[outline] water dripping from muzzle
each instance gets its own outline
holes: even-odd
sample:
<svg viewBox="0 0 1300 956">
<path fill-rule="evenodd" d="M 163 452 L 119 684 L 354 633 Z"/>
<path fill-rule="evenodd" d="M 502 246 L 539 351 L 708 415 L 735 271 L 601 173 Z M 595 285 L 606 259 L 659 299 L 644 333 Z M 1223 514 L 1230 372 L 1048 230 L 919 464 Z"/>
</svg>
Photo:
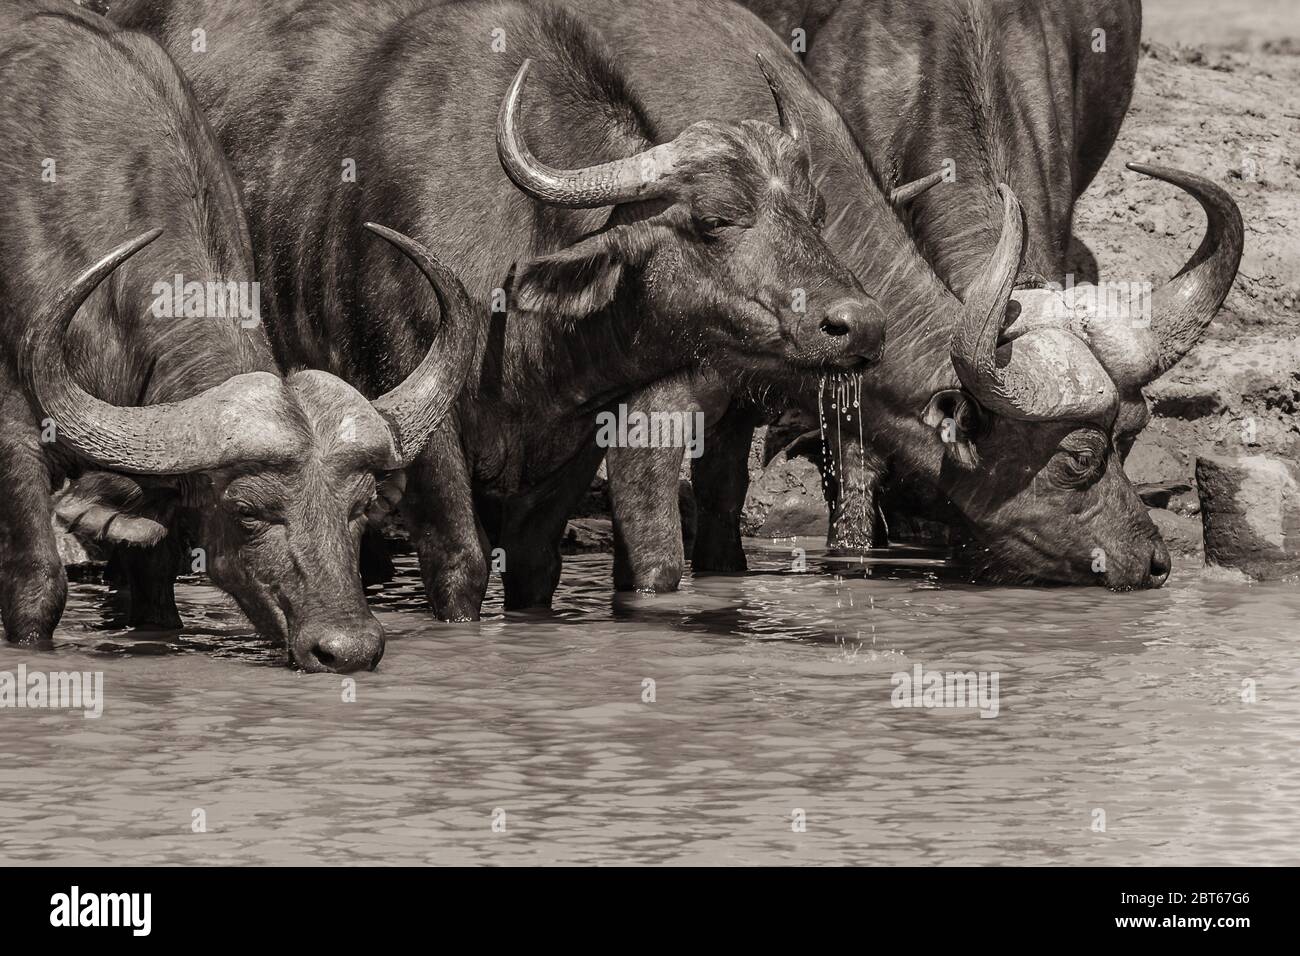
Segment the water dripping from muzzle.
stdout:
<svg viewBox="0 0 1300 956">
<path fill-rule="evenodd" d="M 831 500 L 829 480 L 829 476 L 832 465 L 830 461 L 829 450 L 827 442 L 827 432 L 825 412 L 825 394 L 827 379 L 823 373 L 819 381 L 819 389 L 817 407 L 818 411 L 822 462 L 821 476 L 824 497 L 827 501 Z"/>
<path fill-rule="evenodd" d="M 867 487 L 866 456 L 864 452 L 865 432 L 861 409 L 862 381 L 859 376 L 836 376 L 833 381 L 831 411 L 835 415 L 836 456 L 829 455 L 829 432 L 825 408 L 827 378 L 823 375 L 820 381 L 818 406 L 820 435 L 823 460 L 822 479 L 824 495 L 831 506 L 832 518 L 831 539 L 839 541 L 838 525 L 844 514 L 836 509 L 844 493 L 842 479 L 846 472 L 843 460 L 843 425 L 846 419 L 852 428 L 855 418 L 858 432 L 859 465 L 862 487 Z M 831 481 L 835 482 L 833 497 Z"/>
<path fill-rule="evenodd" d="M 827 379 L 825 375 L 820 379 L 818 409 L 822 456 L 822 479 L 824 496 L 830 506 L 831 518 L 831 540 L 838 540 L 837 527 L 840 516 L 836 508 L 842 492 L 838 479 L 842 473 L 841 461 L 843 456 L 842 427 L 847 401 L 847 388 L 843 378 L 836 376 L 832 381 L 832 396 L 831 411 L 835 417 L 836 445 L 836 456 L 829 455 L 829 433 L 825 407 Z M 832 482 L 834 482 L 834 495 L 832 495 Z"/>
</svg>

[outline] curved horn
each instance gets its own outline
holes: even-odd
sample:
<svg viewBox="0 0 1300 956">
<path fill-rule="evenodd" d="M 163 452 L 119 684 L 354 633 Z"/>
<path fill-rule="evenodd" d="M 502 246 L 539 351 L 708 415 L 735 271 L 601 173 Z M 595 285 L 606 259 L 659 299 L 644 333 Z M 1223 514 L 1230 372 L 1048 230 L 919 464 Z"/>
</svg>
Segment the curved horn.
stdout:
<svg viewBox="0 0 1300 956">
<path fill-rule="evenodd" d="M 1014 419 L 1035 421 L 1056 419 L 1091 420 L 1112 417 L 1118 404 L 1115 385 L 1081 340 L 1060 329 L 1039 329 L 999 348 L 998 341 L 1024 251 L 1024 227 L 1021 206 L 1007 185 L 998 186 L 1004 202 L 1004 216 L 1000 239 L 988 267 L 971 289 L 951 343 L 951 361 L 963 386 L 986 408 Z"/>
<path fill-rule="evenodd" d="M 1003 184 L 998 190 L 1004 201 L 1004 218 L 999 241 L 989 264 L 971 288 L 950 344 L 951 360 L 961 382 L 981 403 L 991 408 L 1011 414 L 1018 410 L 1016 402 L 1026 390 L 1022 382 L 1003 382 L 1001 373 L 994 363 L 994 354 L 1014 281 L 1023 254 L 1024 236 L 1021 206 L 1011 190 Z"/>
<path fill-rule="evenodd" d="M 779 128 L 792 139 L 803 144 L 806 140 L 805 131 L 800 119 L 798 110 L 788 103 L 784 84 L 761 53 L 754 53 L 759 68 L 771 91 L 778 116 Z"/>
<path fill-rule="evenodd" d="M 1152 294 L 1150 328 L 1133 330 L 1142 333 L 1144 360 L 1140 381 L 1124 384 L 1146 384 L 1177 363 L 1199 340 L 1231 289 L 1242 256 L 1244 231 L 1240 210 L 1225 190 L 1207 179 L 1184 171 L 1138 163 L 1128 163 L 1129 169 L 1170 183 L 1193 195 L 1207 216 L 1206 232 L 1197 250 L 1172 280 L 1156 289 Z"/>
<path fill-rule="evenodd" d="M 409 237 L 378 224 L 367 222 L 364 227 L 394 245 L 418 266 L 434 290 L 441 314 L 441 328 L 419 366 L 400 384 L 371 403 L 390 424 L 396 443 L 396 468 L 408 465 L 420 454 L 434 430 L 446 416 L 459 394 L 469 369 L 482 322 L 477 321 L 464 286 L 455 275 L 422 245 Z"/>
<path fill-rule="evenodd" d="M 266 372 L 243 373 L 184 401 L 126 408 L 107 403 L 86 392 L 75 381 L 66 364 L 64 346 L 67 330 L 80 307 L 115 269 L 161 235 L 162 230 L 156 228 L 118 247 L 77 277 L 61 293 L 47 315 L 31 325 L 24 345 L 26 386 L 55 424 L 58 441 L 100 466 L 137 474 L 180 474 L 230 465 L 245 460 L 271 460 L 291 453 L 298 442 L 291 429 L 282 428 L 273 414 L 284 400 L 281 378 Z"/>
<path fill-rule="evenodd" d="M 1016 332 L 1043 325 L 1066 327 L 1085 340 L 1122 390 L 1145 386 L 1179 361 L 1199 340 L 1232 286 L 1243 250 L 1243 227 L 1240 211 L 1226 191 L 1203 177 L 1173 169 L 1129 162 L 1130 169 L 1173 184 L 1194 196 L 1206 212 L 1207 228 L 1199 248 L 1174 278 L 1154 291 L 1145 305 L 1149 313 L 1134 314 L 1132 298 L 1124 310 L 1113 315 L 1103 300 L 1107 290 L 1087 284 L 1076 286 L 1069 295 L 1016 293 L 1024 308 L 1014 327 Z"/>
<path fill-rule="evenodd" d="M 497 127 L 498 156 L 505 172 L 518 188 L 539 201 L 552 205 L 576 208 L 592 208 L 651 198 L 662 193 L 674 166 L 677 149 L 672 142 L 658 145 L 633 156 L 579 169 L 559 169 L 542 163 L 533 156 L 520 129 L 518 111 L 522 88 L 531 67 L 532 59 L 524 59 L 501 105 Z"/>
<path fill-rule="evenodd" d="M 940 170 L 927 176 L 902 185 L 892 190 L 889 197 L 891 204 L 900 209 L 906 206 L 911 202 L 944 180 L 944 172 Z"/>
</svg>

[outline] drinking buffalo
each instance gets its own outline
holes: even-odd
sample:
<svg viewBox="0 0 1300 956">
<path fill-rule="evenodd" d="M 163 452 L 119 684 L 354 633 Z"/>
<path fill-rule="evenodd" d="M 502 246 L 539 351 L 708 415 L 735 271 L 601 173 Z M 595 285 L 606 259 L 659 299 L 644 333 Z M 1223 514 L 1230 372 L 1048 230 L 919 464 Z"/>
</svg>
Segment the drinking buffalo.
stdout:
<svg viewBox="0 0 1300 956">
<path fill-rule="evenodd" d="M 1196 175 L 1154 167 L 1134 167 L 1189 191 L 1207 212 L 1205 241 L 1177 277 L 1151 294 L 1149 328 L 1092 314 L 1052 292 L 1018 288 L 1060 275 L 1069 247 L 1070 208 L 1109 150 L 1130 92 L 1138 26 L 1123 3 L 1076 15 L 1050 5 L 947 2 L 924 5 L 853 3 L 819 7 L 808 57 L 813 74 L 853 103 L 844 107 L 861 125 L 851 130 L 797 68 L 782 40 L 730 3 L 660 0 L 653 12 L 609 0 L 582 3 L 587 20 L 602 31 L 638 90 L 651 121 L 669 134 L 702 112 L 730 122 L 771 115 L 755 84 L 738 70 L 739 51 L 761 43 L 786 85 L 789 110 L 803 115 L 816 180 L 828 199 L 826 240 L 890 314 L 890 346 L 881 364 L 861 377 L 861 401 L 851 420 L 830 423 L 846 450 L 831 466 L 839 492 L 831 543 L 868 546 L 876 489 L 886 477 L 953 515 L 972 535 L 974 571 L 987 579 L 1100 583 L 1116 589 L 1160 586 L 1170 569 L 1167 550 L 1122 470 L 1120 453 L 1146 419 L 1140 389 L 1193 346 L 1230 288 L 1241 253 L 1242 229 L 1237 207 L 1221 188 Z M 682 569 L 675 480 L 680 457 L 640 449 L 610 457 L 622 584 L 649 589 L 675 588 Z M 720 421 L 695 469 L 699 523 L 694 560 L 697 571 L 743 568 L 738 529 L 751 418 L 735 403 L 713 402 L 711 419 Z M 649 405 L 691 404 L 715 387 L 698 379 L 663 381 L 633 401 Z M 1091 59 L 1089 22 L 1110 27 L 1111 57 Z M 911 184 L 934 185 L 944 157 L 957 157 L 957 183 L 920 192 Z M 1026 220 L 1005 183 L 1032 203 Z M 841 25 L 856 18 L 871 23 L 869 34 Z M 692 44 L 673 41 L 689 29 Z"/>
<path fill-rule="evenodd" d="M 52 491 L 67 477 L 79 479 L 59 507 L 73 529 L 127 545 L 136 623 L 178 624 L 172 588 L 181 528 L 196 528 L 212 581 L 232 595 L 261 632 L 285 640 L 293 660 L 305 670 L 346 671 L 376 665 L 383 650 L 383 631 L 366 606 L 357 569 L 358 543 L 369 512 L 382 510 L 381 493 L 394 497 L 389 478 L 419 452 L 458 392 L 476 333 L 461 286 L 411 240 L 375 227 L 422 269 L 447 306 L 447 319 L 421 364 L 372 403 L 335 376 L 313 370 L 281 375 L 250 295 L 234 298 L 253 309 L 230 309 L 232 290 L 248 290 L 254 277 L 249 237 L 235 182 L 179 71 L 155 41 L 65 3 L 44 0 L 0 7 L 0 474 L 0 609 L 7 639 L 27 643 L 48 641 L 65 605 L 66 580 L 51 527 Z M 392 280 L 406 291 L 418 282 L 409 266 Z M 165 304 L 175 282 L 199 292 Z"/>
<path fill-rule="evenodd" d="M 765 114 L 771 122 L 683 122 L 667 137 L 647 118 L 638 92 L 576 18 L 556 9 L 503 3 L 307 2 L 136 0 L 114 10 L 117 19 L 157 35 L 188 73 L 245 188 L 258 262 L 272 288 L 267 316 L 278 353 L 285 362 L 326 368 L 374 395 L 408 372 L 427 346 L 438 311 L 431 295 L 411 295 L 400 281 L 396 257 L 356 243 L 357 226 L 368 217 L 392 222 L 458 266 L 478 310 L 491 313 L 490 331 L 474 347 L 466 396 L 409 473 L 403 509 L 433 606 L 443 618 L 477 618 L 489 571 L 489 541 L 503 546 L 506 606 L 547 604 L 560 574 L 559 542 L 569 510 L 587 487 L 603 453 L 596 441 L 596 415 L 646 383 L 708 365 L 732 383 L 759 370 L 775 378 L 814 380 L 826 370 L 859 370 L 881 352 L 883 314 L 819 236 L 822 201 L 809 176 L 805 136 L 794 113 Z M 741 58 L 768 98 L 783 99 L 780 81 L 767 86 L 752 53 Z M 193 30 L 204 30 L 207 52 L 192 50 Z"/>
</svg>

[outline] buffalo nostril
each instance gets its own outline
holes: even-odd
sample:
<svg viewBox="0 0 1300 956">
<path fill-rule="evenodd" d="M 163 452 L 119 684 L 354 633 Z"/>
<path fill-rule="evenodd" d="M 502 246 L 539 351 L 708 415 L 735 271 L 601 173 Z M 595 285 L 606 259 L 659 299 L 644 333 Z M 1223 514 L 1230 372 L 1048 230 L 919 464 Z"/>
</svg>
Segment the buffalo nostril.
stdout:
<svg viewBox="0 0 1300 956">
<path fill-rule="evenodd" d="M 833 311 L 824 317 L 820 324 L 821 331 L 828 335 L 837 337 L 847 335 L 851 330 L 850 321 L 844 313 L 839 311 Z"/>
<path fill-rule="evenodd" d="M 820 323 L 821 333 L 842 340 L 835 345 L 838 351 L 870 361 L 878 357 L 883 346 L 885 335 L 885 321 L 883 312 L 870 300 L 844 299 L 835 303 L 827 310 Z"/>
</svg>

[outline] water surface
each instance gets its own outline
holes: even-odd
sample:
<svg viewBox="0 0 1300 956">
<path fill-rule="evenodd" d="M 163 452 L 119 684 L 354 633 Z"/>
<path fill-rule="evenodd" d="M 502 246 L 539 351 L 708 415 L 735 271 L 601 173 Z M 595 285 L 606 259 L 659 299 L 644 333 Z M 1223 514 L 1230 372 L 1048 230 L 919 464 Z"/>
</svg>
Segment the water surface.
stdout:
<svg viewBox="0 0 1300 956">
<path fill-rule="evenodd" d="M 0 862 L 92 864 L 607 863 L 875 864 L 1080 863 L 1262 864 L 1300 863 L 1300 695 L 1300 588 L 1179 569 L 1163 590 L 1119 595 L 1100 589 L 973 588 L 915 569 L 829 574 L 814 556 L 808 573 L 791 573 L 788 551 L 752 541 L 750 575 L 688 578 L 676 596 L 611 595 L 609 555 L 569 556 L 553 613 L 503 614 L 496 582 L 479 625 L 440 625 L 425 613 L 413 564 L 404 558 L 401 579 L 373 596 L 390 641 L 380 670 L 355 677 L 355 702 L 344 702 L 344 678 L 290 672 L 282 651 L 258 639 L 219 592 L 195 582 L 179 586 L 184 634 L 125 632 L 111 625 L 101 584 L 76 583 L 52 653 L 0 646 L 0 669 L 103 671 L 106 701 L 99 720 L 68 710 L 0 710 Z M 971 709 L 895 708 L 891 674 L 925 670 L 998 672 L 1000 710 L 992 720 Z M 1254 681 L 1256 701 L 1243 703 L 1243 681 Z M 192 832 L 200 809 L 207 832 Z"/>
</svg>

